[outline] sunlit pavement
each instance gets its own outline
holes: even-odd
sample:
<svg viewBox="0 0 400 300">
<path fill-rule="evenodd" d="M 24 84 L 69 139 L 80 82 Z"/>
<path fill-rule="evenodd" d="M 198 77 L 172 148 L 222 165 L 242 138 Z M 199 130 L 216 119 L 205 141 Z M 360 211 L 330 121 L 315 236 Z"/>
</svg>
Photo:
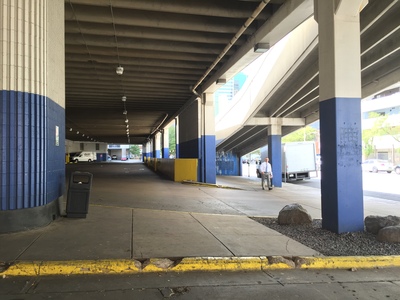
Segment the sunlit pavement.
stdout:
<svg viewBox="0 0 400 300">
<path fill-rule="evenodd" d="M 400 176 L 394 172 L 390 173 L 384 172 L 375 173 L 367 172 L 362 172 L 363 178 L 363 190 L 369 192 L 373 192 L 376 197 L 376 193 L 385 193 L 395 195 L 399 195 L 399 202 L 400 200 Z M 321 173 L 319 171 L 315 172 L 311 172 L 311 180 L 304 180 L 297 182 L 293 182 L 291 183 L 303 184 L 307 186 L 316 188 L 320 188 Z M 256 164 L 243 164 L 243 177 L 248 177 L 256 179 Z"/>
</svg>

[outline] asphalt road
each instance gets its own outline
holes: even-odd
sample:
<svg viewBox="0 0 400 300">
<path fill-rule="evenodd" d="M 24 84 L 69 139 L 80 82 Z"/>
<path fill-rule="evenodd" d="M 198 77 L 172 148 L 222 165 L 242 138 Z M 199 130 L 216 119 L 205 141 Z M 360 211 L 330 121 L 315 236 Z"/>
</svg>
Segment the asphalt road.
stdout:
<svg viewBox="0 0 400 300">
<path fill-rule="evenodd" d="M 400 175 L 398 175 L 394 172 L 390 173 L 382 172 L 377 173 L 363 172 L 363 187 L 364 195 L 374 197 L 385 199 L 387 200 L 400 201 Z M 313 177 L 309 180 L 292 181 L 288 183 L 302 185 L 320 189 L 320 180 L 321 176 L 320 172 L 314 172 L 310 175 Z M 246 177 L 256 177 L 255 175 L 256 165 L 251 163 L 249 167 L 246 163 L 243 168 L 243 176 Z"/>
<path fill-rule="evenodd" d="M 374 197 L 395 201 L 400 201 L 400 176 L 394 173 L 389 174 L 387 173 L 375 173 L 363 172 L 363 187 L 364 195 Z M 316 188 L 320 188 L 320 177 L 314 177 L 309 180 L 304 180 L 291 182 L 289 183 L 303 185 Z"/>
<path fill-rule="evenodd" d="M 218 272 L 158 273 L 134 275 L 104 275 L 17 277 L 0 279 L 0 300 L 33 299 L 88 300 L 95 299 L 144 299 L 148 300 L 165 299 L 211 299 L 250 299 L 254 300 L 275 299 L 305 299 L 309 300 L 332 299 L 383 299 L 400 300 L 399 268 L 394 268 L 381 269 L 323 270 L 286 270 L 247 272 Z"/>
</svg>

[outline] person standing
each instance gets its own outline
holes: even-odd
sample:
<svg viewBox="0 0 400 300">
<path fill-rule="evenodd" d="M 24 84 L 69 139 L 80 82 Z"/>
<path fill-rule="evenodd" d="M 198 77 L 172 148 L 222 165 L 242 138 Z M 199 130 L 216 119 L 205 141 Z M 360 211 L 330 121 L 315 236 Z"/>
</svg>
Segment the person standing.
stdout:
<svg viewBox="0 0 400 300">
<path fill-rule="evenodd" d="M 260 166 L 261 180 L 262 189 L 264 190 L 265 188 L 265 181 L 267 182 L 267 186 L 270 191 L 272 188 L 271 178 L 273 177 L 272 171 L 272 167 L 270 163 L 269 164 L 269 159 L 268 156 Z"/>
</svg>

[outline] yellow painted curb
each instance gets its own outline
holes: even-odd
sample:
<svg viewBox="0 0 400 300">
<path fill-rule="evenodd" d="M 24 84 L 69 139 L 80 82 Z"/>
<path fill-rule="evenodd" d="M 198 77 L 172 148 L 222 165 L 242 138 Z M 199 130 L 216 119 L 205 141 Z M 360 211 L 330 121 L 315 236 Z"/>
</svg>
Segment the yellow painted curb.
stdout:
<svg viewBox="0 0 400 300">
<path fill-rule="evenodd" d="M 26 261 L 16 262 L 2 272 L 0 272 L 0 276 L 34 276 L 55 275 L 100 274 L 129 274 L 163 272 L 215 271 L 250 271 L 292 269 L 344 269 L 357 268 L 400 267 L 400 256 L 338 257 L 294 257 L 290 258 L 279 256 L 271 256 L 269 257 L 262 256 L 258 257 L 197 257 L 174 260 L 166 258 L 152 258 L 142 262 L 135 260 L 100 260 L 54 261 Z"/>
<path fill-rule="evenodd" d="M 212 257 L 206 258 L 198 257 L 196 258 L 185 258 L 178 264 L 171 269 L 171 271 L 185 272 L 186 271 L 236 271 L 245 270 L 250 271 L 261 270 L 261 257 Z"/>
<path fill-rule="evenodd" d="M 134 273 L 138 273 L 140 270 L 140 262 L 133 260 L 95 260 L 85 261 L 52 261 L 42 262 L 38 261 L 26 262 L 19 262 L 12 265 L 0 275 L 11 276 L 28 276 L 51 275 L 66 275 L 89 274 L 113 274 Z"/>
<path fill-rule="evenodd" d="M 400 256 L 346 256 L 338 257 L 298 257 L 296 263 L 297 267 L 303 269 L 335 269 L 366 268 L 389 267 L 400 267 Z"/>
</svg>

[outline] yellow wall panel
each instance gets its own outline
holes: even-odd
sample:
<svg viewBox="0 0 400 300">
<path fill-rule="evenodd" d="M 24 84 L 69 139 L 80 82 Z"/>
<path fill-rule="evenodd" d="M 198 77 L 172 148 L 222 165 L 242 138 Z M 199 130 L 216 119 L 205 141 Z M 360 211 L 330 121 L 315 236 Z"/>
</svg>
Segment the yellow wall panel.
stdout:
<svg viewBox="0 0 400 300">
<path fill-rule="evenodd" d="M 174 181 L 179 182 L 185 180 L 199 181 L 198 180 L 197 176 L 198 170 L 198 160 L 196 159 L 175 159 L 175 168 Z"/>
</svg>

